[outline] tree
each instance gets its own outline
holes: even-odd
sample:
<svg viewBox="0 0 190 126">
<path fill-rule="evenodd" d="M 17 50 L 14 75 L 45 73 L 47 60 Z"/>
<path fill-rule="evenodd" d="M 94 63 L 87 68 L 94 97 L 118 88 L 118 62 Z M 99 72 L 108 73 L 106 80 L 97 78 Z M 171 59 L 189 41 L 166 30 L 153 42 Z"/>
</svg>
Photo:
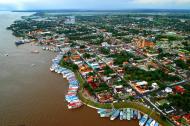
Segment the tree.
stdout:
<svg viewBox="0 0 190 126">
<path fill-rule="evenodd" d="M 83 57 L 88 59 L 92 56 L 88 53 L 85 53 L 84 52 Z"/>
<path fill-rule="evenodd" d="M 176 60 L 175 63 L 177 66 L 183 69 L 188 69 L 188 65 L 182 60 Z"/>
</svg>

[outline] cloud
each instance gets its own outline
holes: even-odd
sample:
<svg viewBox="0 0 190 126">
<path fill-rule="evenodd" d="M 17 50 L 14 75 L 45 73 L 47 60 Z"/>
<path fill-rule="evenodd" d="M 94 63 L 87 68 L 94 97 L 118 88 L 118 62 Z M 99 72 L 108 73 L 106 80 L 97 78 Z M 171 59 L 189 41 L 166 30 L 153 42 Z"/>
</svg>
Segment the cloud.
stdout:
<svg viewBox="0 0 190 126">
<path fill-rule="evenodd" d="M 183 8 L 189 9 L 190 7 L 190 0 L 0 0 L 0 10 L 5 9 L 19 10 L 30 9 L 131 9 L 136 8 L 134 9 L 141 8 L 150 8 L 157 9 L 161 8 L 166 9 L 175 8 L 180 8 L 185 9 Z"/>
<path fill-rule="evenodd" d="M 168 5 L 166 4 L 173 5 L 180 5 L 178 6 L 190 4 L 190 0 L 132 0 L 131 2 L 134 4 L 150 5 Z"/>
</svg>

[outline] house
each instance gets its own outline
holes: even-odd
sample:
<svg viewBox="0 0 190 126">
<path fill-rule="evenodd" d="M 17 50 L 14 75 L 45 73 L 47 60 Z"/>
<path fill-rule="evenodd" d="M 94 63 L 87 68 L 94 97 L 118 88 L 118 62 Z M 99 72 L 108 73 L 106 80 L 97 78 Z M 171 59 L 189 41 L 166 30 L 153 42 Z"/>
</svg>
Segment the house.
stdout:
<svg viewBox="0 0 190 126">
<path fill-rule="evenodd" d="M 173 88 L 167 87 L 165 89 L 166 94 L 167 93 L 172 93 L 173 92 L 172 89 Z"/>
<path fill-rule="evenodd" d="M 110 46 L 107 42 L 103 42 L 102 44 L 101 42 L 102 47 L 110 47 Z"/>
<path fill-rule="evenodd" d="M 183 116 L 183 120 L 184 118 L 189 124 L 190 122 L 190 114 L 187 114 Z"/>
<path fill-rule="evenodd" d="M 186 91 L 185 90 L 182 86 L 175 86 L 174 89 L 175 92 L 178 93 L 182 94 Z"/>
<path fill-rule="evenodd" d="M 115 86 L 114 89 L 114 93 L 117 94 L 117 93 L 121 93 L 125 90 L 124 89 L 122 85 L 118 85 L 120 86 Z"/>
</svg>

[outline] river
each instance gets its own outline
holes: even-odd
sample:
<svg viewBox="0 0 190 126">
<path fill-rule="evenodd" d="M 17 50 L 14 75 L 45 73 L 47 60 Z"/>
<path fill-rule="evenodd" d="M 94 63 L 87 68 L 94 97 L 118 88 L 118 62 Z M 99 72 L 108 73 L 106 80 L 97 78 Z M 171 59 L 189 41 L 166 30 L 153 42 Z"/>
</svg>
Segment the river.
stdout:
<svg viewBox="0 0 190 126">
<path fill-rule="evenodd" d="M 11 31 L 6 30 L 6 27 L 10 25 L 15 20 L 19 19 L 23 15 L 29 15 L 32 13 L 4 12 L 0 12 L 0 126 L 137 126 L 137 121 L 121 121 L 119 120 L 111 121 L 107 118 L 100 118 L 94 109 L 84 106 L 78 109 L 68 110 L 66 101 L 64 100 L 64 96 L 66 93 L 68 85 L 61 75 L 56 74 L 49 71 L 49 67 L 51 63 L 51 59 L 57 54 L 50 52 L 44 51 L 39 47 L 28 44 L 23 45 L 16 47 L 14 43 L 16 39 L 12 34 Z M 40 50 L 40 54 L 32 54 L 31 51 L 35 49 Z"/>
</svg>

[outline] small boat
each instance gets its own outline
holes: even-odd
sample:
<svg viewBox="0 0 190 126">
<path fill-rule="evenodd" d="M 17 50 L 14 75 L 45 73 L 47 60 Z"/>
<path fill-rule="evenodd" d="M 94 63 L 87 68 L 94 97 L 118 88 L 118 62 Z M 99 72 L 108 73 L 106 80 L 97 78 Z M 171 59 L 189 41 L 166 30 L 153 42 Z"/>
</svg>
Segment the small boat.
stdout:
<svg viewBox="0 0 190 126">
<path fill-rule="evenodd" d="M 114 113 L 112 112 L 107 112 L 103 113 L 100 113 L 100 117 L 109 117 Z"/>
<path fill-rule="evenodd" d="M 130 108 L 127 108 L 127 120 L 131 120 L 131 113 Z"/>
<path fill-rule="evenodd" d="M 154 126 L 156 122 L 154 119 L 150 124 L 150 126 Z"/>
<path fill-rule="evenodd" d="M 132 108 L 131 110 L 131 118 L 135 117 L 134 116 L 134 112 Z"/>
<path fill-rule="evenodd" d="M 105 109 L 101 109 L 101 108 L 97 110 L 97 113 L 101 113 L 101 112 L 105 111 Z"/>
<path fill-rule="evenodd" d="M 55 69 L 52 67 L 50 67 L 50 71 L 53 72 Z"/>
<path fill-rule="evenodd" d="M 144 126 L 144 125 L 146 122 L 148 118 L 148 115 L 146 113 L 140 120 L 139 122 L 139 126 Z"/>
<path fill-rule="evenodd" d="M 153 119 L 151 118 L 150 117 L 145 126 L 150 126 L 151 123 Z"/>
<path fill-rule="evenodd" d="M 40 52 L 38 50 L 34 50 L 32 51 L 31 52 L 31 53 L 35 53 L 38 54 Z"/>
<path fill-rule="evenodd" d="M 120 112 L 119 110 L 116 110 L 112 115 L 110 118 L 110 120 L 114 120 L 119 116 Z"/>
<path fill-rule="evenodd" d="M 137 117 L 139 121 L 141 118 L 141 114 L 139 110 L 138 112 L 138 117 Z"/>
<path fill-rule="evenodd" d="M 16 40 L 15 45 L 18 46 L 25 43 L 24 42 L 24 41 L 19 40 L 21 41 L 17 41 Z"/>
<path fill-rule="evenodd" d="M 120 120 L 123 120 L 123 111 L 121 109 L 120 114 Z"/>
<path fill-rule="evenodd" d="M 81 107 L 82 105 L 82 103 L 71 103 L 73 104 L 68 104 L 68 109 L 72 109 Z"/>
<path fill-rule="evenodd" d="M 46 47 L 42 47 L 43 50 L 46 50 Z"/>
</svg>

